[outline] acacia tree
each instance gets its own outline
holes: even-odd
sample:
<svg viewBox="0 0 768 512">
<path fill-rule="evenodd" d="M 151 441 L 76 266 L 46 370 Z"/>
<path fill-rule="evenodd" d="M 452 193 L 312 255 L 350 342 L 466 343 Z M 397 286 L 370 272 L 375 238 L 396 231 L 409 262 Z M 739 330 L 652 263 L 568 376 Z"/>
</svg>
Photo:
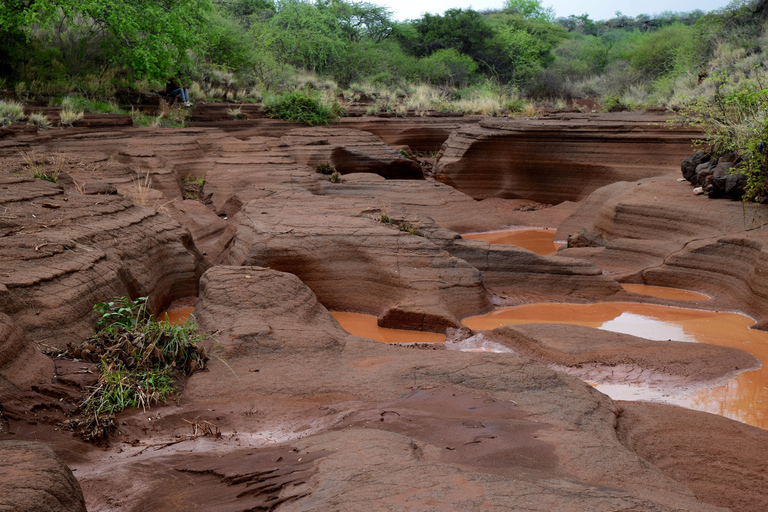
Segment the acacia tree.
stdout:
<svg viewBox="0 0 768 512">
<path fill-rule="evenodd" d="M 62 20 L 71 25 L 90 23 L 98 27 L 109 35 L 106 52 L 112 62 L 130 67 L 137 75 L 153 78 L 162 78 L 180 62 L 187 59 L 186 51 L 194 47 L 200 41 L 206 13 L 211 9 L 210 0 L 4 0 L 0 6 L 0 34 L 22 34 L 29 36 L 37 29 L 45 29 Z"/>
</svg>

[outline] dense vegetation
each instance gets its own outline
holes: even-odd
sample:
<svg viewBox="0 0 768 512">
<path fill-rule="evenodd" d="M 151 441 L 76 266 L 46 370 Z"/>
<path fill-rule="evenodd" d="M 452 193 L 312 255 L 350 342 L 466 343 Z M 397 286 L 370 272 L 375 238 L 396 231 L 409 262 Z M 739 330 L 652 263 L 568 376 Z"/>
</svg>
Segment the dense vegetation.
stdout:
<svg viewBox="0 0 768 512">
<path fill-rule="evenodd" d="M 719 12 L 666 13 L 632 18 L 618 14 L 614 19 L 598 22 L 585 15 L 558 18 L 538 0 L 507 0 L 499 10 L 450 9 L 439 15 L 426 14 L 418 19 L 397 23 L 386 8 L 373 3 L 344 0 L 37 0 L 33 2 L 10 0 L 0 5 L 0 86 L 21 99 L 43 99 L 75 93 L 93 100 L 114 98 L 123 88 L 146 93 L 162 90 L 168 77 L 179 73 L 191 83 L 192 100 L 215 99 L 260 101 L 264 94 L 309 87 L 319 90 L 343 91 L 350 101 L 365 95 L 379 101 L 378 107 L 387 110 L 405 103 L 405 108 L 472 109 L 471 102 L 491 97 L 501 98 L 497 107 L 508 111 L 517 98 L 566 102 L 575 97 L 603 98 L 630 108 L 639 105 L 678 106 L 715 92 L 714 80 L 699 82 L 713 68 L 750 76 L 756 66 L 763 66 L 762 2 L 737 1 Z"/>
<path fill-rule="evenodd" d="M 386 8 L 366 1 L 340 0 L 7 0 L 0 5 L 0 85 L 6 100 L 42 100 L 69 106 L 81 100 L 127 103 L 163 90 L 168 77 L 179 74 L 189 85 L 192 101 L 264 102 L 275 115 L 307 116 L 311 123 L 331 121 L 349 102 L 367 103 L 369 112 L 418 113 L 428 110 L 451 110 L 490 115 L 536 112 L 534 105 L 566 106 L 576 98 L 590 98 L 607 110 L 649 107 L 686 108 L 720 140 L 717 147 L 761 147 L 763 127 L 745 127 L 741 114 L 749 115 L 753 125 L 762 123 L 767 41 L 764 26 L 768 9 L 768 0 L 735 0 L 728 7 L 707 14 L 701 11 L 627 17 L 618 12 L 612 20 L 596 21 L 583 14 L 559 18 L 539 0 L 505 0 L 498 10 L 453 9 L 398 23 Z M 2 106 L 0 123 L 12 123 L 15 105 Z M 76 119 L 84 109 L 68 108 L 67 120 Z M 750 162 L 763 162 L 762 152 L 754 149 Z M 717 115 L 707 114 L 707 104 L 717 103 Z M 162 119 L 170 123 L 170 109 Z"/>
</svg>

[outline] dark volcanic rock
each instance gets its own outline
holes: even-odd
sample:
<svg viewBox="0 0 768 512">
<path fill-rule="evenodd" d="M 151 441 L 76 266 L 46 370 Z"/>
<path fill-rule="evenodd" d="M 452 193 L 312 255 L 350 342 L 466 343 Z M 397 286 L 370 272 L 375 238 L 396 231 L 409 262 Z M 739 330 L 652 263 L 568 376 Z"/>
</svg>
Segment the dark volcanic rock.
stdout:
<svg viewBox="0 0 768 512">
<path fill-rule="evenodd" d="M 699 165 L 710 162 L 711 156 L 702 151 L 697 151 L 696 153 L 682 160 L 681 167 L 682 174 L 685 179 L 693 183 L 693 178 L 696 173 L 696 170 Z"/>
</svg>

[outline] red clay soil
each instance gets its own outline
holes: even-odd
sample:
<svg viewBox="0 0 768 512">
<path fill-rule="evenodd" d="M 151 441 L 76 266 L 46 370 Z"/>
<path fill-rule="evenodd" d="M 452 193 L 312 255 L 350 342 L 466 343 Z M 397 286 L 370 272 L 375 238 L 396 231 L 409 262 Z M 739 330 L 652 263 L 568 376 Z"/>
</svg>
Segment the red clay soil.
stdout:
<svg viewBox="0 0 768 512">
<path fill-rule="evenodd" d="M 647 115 L 594 118 L 588 117 L 530 122 L 435 119 L 413 120 L 349 119 L 332 128 L 312 130 L 270 120 L 212 121 L 183 129 L 75 128 L 37 133 L 8 132 L 0 138 L 0 327 L 0 462 L 7 459 L 3 441 L 40 441 L 51 446 L 77 476 L 89 511 L 220 510 L 358 510 L 365 508 L 419 510 L 591 510 L 719 511 L 766 499 L 763 457 L 735 449 L 724 458 L 742 483 L 709 495 L 699 482 L 717 477 L 715 465 L 698 463 L 699 447 L 762 436 L 727 419 L 700 420 L 681 409 L 618 405 L 577 378 L 551 369 L 538 360 L 568 364 L 642 364 L 652 373 L 704 380 L 723 375 L 726 364 L 751 365 L 750 355 L 726 349 L 693 348 L 565 328 L 541 327 L 501 333 L 515 352 L 495 354 L 399 347 L 352 336 L 327 312 L 329 307 L 378 315 L 382 325 L 433 330 L 459 325 L 460 318 L 527 295 L 582 303 L 631 297 L 604 269 L 624 269 L 615 275 L 673 283 L 702 264 L 678 265 L 675 251 L 722 267 L 732 253 L 712 246 L 742 246 L 738 269 L 761 269 L 761 237 L 730 232 L 731 205 L 711 201 L 713 223 L 700 222 L 702 206 L 676 197 L 674 186 L 635 186 L 640 215 L 624 218 L 625 185 L 610 185 L 584 201 L 589 192 L 616 179 L 635 179 L 664 174 L 690 134 L 649 127 Z M 105 450 L 81 442 L 57 426 L 95 376 L 78 362 L 51 362 L 38 350 L 84 339 L 94 323 L 93 304 L 116 295 L 148 295 L 154 313 L 178 298 L 199 294 L 194 317 L 211 336 L 209 369 L 189 377 L 181 394 L 167 406 L 121 413 Z M 545 133 L 551 143 L 558 123 L 570 127 L 567 146 L 583 157 L 608 134 L 614 147 L 649 156 L 644 164 L 621 170 L 614 160 L 597 181 L 578 164 L 563 168 L 581 182 L 572 195 L 581 202 L 525 211 L 507 197 L 478 202 L 459 190 L 430 180 L 387 180 L 370 170 L 414 166 L 391 145 L 422 151 L 436 140 L 477 135 L 483 141 Z M 524 249 L 461 239 L 456 231 L 480 231 L 516 225 L 553 227 L 575 212 L 562 226 L 602 228 L 610 241 L 607 249 L 542 257 Z M 3 479 L 44 493 L 68 479 L 53 455 L 23 444 L 21 453 L 50 470 L 6 471 Z M 742 283 L 733 291 L 718 291 L 733 305 L 762 313 L 765 302 L 757 275 L 739 277 L 729 269 L 719 281 L 710 272 L 699 289 Z M 341 182 L 331 183 L 311 165 L 326 158 L 345 167 Z M 64 169 L 57 184 L 27 177 L 32 165 Z M 460 158 L 447 142 L 443 173 L 472 161 L 475 149 Z M 74 483 L 64 493 L 70 501 L 50 510 L 83 510 Z M 546 203 L 564 199 L 558 180 L 551 193 L 527 197 Z M 12 491 L 9 508 L 21 510 L 26 494 Z M 668 144 L 657 166 L 652 165 L 654 144 Z M 630 252 L 632 222 L 644 244 Z M 204 182 L 192 198 L 183 181 Z M 676 220 L 671 235 L 663 235 L 665 216 Z M 692 427 L 697 421 L 712 429 L 706 438 Z M 609 198 L 604 207 L 594 197 Z"/>
</svg>

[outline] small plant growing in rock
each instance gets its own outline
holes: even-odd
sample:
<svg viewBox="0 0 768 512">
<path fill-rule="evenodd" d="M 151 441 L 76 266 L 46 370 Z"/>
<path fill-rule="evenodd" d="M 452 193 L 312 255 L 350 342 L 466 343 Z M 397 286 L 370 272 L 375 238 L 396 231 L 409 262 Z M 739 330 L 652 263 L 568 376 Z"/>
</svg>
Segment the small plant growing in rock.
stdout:
<svg viewBox="0 0 768 512">
<path fill-rule="evenodd" d="M 340 181 L 340 177 L 341 175 L 338 171 L 334 171 L 329 177 L 329 181 L 332 183 L 336 183 Z"/>
<path fill-rule="evenodd" d="M 199 199 L 202 193 L 202 189 L 205 181 L 204 177 L 188 176 L 183 179 L 183 194 L 185 199 Z"/>
<path fill-rule="evenodd" d="M 405 223 L 400 226 L 400 231 L 408 233 L 413 235 L 417 235 L 418 237 L 419 233 L 418 228 Z"/>
<path fill-rule="evenodd" d="M 24 161 L 24 165 L 27 169 L 29 176 L 51 182 L 58 182 L 61 173 L 65 162 L 63 155 L 54 155 L 51 160 L 52 164 L 50 168 L 45 168 L 48 163 L 48 158 L 43 154 L 33 151 L 27 152 L 18 151 Z"/>
<path fill-rule="evenodd" d="M 324 175 L 332 175 L 336 170 L 334 166 L 329 163 L 322 163 L 315 166 L 316 171 Z"/>
<path fill-rule="evenodd" d="M 402 156 L 408 159 L 412 159 L 412 157 L 408 152 L 408 151 L 404 149 L 400 149 L 399 152 Z"/>
<path fill-rule="evenodd" d="M 112 427 L 112 416 L 127 408 L 136 407 L 147 408 L 163 402 L 178 390 L 177 381 L 179 377 L 204 369 L 207 359 L 205 351 L 199 344 L 202 340 L 193 319 L 182 325 L 173 325 L 164 321 L 158 321 L 147 312 L 147 298 L 143 297 L 133 300 L 127 297 L 116 297 L 109 301 L 96 304 L 93 309 L 99 316 L 96 333 L 87 340 L 78 345 L 69 344 L 67 352 L 70 356 L 99 364 L 101 376 L 89 395 L 81 402 L 79 409 L 84 418 L 68 421 L 64 426 L 79 433 L 87 441 L 97 441 L 103 439 Z"/>
<path fill-rule="evenodd" d="M 228 107 L 227 112 L 229 116 L 236 120 L 241 118 L 242 112 L 242 108 L 240 107 L 236 107 L 234 108 L 229 108 Z"/>
<path fill-rule="evenodd" d="M 383 213 L 380 213 L 376 220 L 380 222 L 388 224 L 392 224 L 394 222 L 392 218 L 385 212 L 381 212 Z"/>
</svg>

